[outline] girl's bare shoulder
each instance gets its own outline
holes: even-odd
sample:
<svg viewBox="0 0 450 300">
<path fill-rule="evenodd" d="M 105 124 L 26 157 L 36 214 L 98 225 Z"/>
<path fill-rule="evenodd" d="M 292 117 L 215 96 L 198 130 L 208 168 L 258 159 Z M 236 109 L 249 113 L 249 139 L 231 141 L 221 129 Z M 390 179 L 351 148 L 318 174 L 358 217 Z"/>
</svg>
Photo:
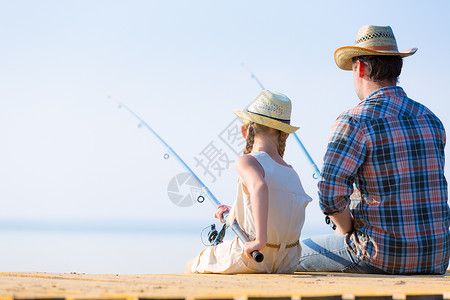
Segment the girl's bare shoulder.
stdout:
<svg viewBox="0 0 450 300">
<path fill-rule="evenodd" d="M 260 174 L 264 176 L 264 170 L 263 168 L 256 158 L 251 155 L 245 154 L 244 154 L 235 161 L 235 167 L 239 174 L 243 175 L 242 174 L 247 172 L 251 170 L 255 170 L 259 172 Z"/>
<path fill-rule="evenodd" d="M 235 161 L 235 166 L 238 167 L 248 167 L 257 164 L 259 164 L 257 160 L 253 156 L 248 154 L 245 154 L 241 156 Z"/>
</svg>

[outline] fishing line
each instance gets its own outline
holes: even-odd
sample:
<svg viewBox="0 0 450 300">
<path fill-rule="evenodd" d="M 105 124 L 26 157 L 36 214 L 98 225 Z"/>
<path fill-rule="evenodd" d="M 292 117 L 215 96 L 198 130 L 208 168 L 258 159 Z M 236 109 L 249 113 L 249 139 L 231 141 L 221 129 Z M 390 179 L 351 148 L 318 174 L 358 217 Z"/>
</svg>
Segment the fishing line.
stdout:
<svg viewBox="0 0 450 300">
<path fill-rule="evenodd" d="M 226 233 L 227 224 L 223 224 L 221 231 L 217 231 L 216 226 L 215 224 L 211 224 L 211 225 L 204 228 L 201 232 L 200 237 L 203 244 L 203 245 L 208 246 L 214 246 L 219 244 L 222 243 Z M 208 238 L 209 244 L 206 244 L 203 239 L 203 236 L 206 229 L 210 228 L 208 229 L 210 229 L 208 233 Z"/>
<path fill-rule="evenodd" d="M 203 229 L 202 230 L 200 234 L 200 238 L 203 245 L 206 246 L 210 246 L 210 243 L 209 245 L 204 242 L 203 237 L 205 230 L 211 228 L 211 224 L 210 226 L 207 226 Z"/>
</svg>

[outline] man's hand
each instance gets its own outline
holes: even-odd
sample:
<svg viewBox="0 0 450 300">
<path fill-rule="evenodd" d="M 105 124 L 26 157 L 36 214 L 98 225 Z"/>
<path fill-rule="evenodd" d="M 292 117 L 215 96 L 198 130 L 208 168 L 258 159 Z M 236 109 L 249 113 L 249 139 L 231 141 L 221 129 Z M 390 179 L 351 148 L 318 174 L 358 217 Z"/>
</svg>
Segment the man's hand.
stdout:
<svg viewBox="0 0 450 300">
<path fill-rule="evenodd" d="M 349 232 L 344 232 L 346 231 L 342 230 L 338 225 L 334 232 L 335 235 L 344 235 L 348 233 Z"/>
<path fill-rule="evenodd" d="M 352 215 L 351 214 L 349 207 L 347 206 L 344 211 L 339 214 L 331 216 L 330 217 L 337 227 L 334 233 L 337 235 L 344 235 L 353 231 L 353 224 L 354 220 Z"/>
</svg>

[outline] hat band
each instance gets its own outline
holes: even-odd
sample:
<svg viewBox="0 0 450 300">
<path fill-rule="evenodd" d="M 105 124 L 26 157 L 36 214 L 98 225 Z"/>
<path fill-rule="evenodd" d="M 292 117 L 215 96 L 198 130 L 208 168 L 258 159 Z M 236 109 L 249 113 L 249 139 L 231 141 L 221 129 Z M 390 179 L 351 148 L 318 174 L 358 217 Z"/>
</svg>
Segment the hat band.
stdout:
<svg viewBox="0 0 450 300">
<path fill-rule="evenodd" d="M 366 46 L 368 47 L 363 47 L 370 50 L 381 51 L 394 51 L 398 52 L 398 47 L 396 46 Z"/>
<path fill-rule="evenodd" d="M 273 117 L 258 113 L 254 112 L 251 111 L 247 109 L 246 111 L 253 114 L 264 117 L 272 119 L 286 124 L 290 124 L 290 120 L 282 119 L 277 118 Z"/>
</svg>

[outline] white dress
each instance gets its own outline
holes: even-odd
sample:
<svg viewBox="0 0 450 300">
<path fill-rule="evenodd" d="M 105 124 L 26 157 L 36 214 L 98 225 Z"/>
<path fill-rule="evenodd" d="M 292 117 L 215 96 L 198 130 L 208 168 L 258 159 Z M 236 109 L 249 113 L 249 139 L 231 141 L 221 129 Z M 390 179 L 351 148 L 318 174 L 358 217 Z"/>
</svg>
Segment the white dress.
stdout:
<svg viewBox="0 0 450 300">
<path fill-rule="evenodd" d="M 195 258 L 191 268 L 191 272 L 198 273 L 221 273 L 225 274 L 244 273 L 293 273 L 299 261 L 301 253 L 301 247 L 298 243 L 305 218 L 305 208 L 312 199 L 306 194 L 296 171 L 291 167 L 284 166 L 276 162 L 265 152 L 250 153 L 260 163 L 264 170 L 269 192 L 269 202 L 267 232 L 267 246 L 261 251 L 264 255 L 264 261 L 260 263 L 246 257 L 243 252 L 243 242 L 237 237 L 232 240 L 228 240 L 216 246 L 212 246 L 201 252 L 199 256 Z M 241 177 L 239 178 L 237 197 L 229 216 L 235 217 L 240 227 L 244 230 L 251 240 L 255 240 L 255 226 L 253 218 L 250 197 L 244 193 Z"/>
</svg>

